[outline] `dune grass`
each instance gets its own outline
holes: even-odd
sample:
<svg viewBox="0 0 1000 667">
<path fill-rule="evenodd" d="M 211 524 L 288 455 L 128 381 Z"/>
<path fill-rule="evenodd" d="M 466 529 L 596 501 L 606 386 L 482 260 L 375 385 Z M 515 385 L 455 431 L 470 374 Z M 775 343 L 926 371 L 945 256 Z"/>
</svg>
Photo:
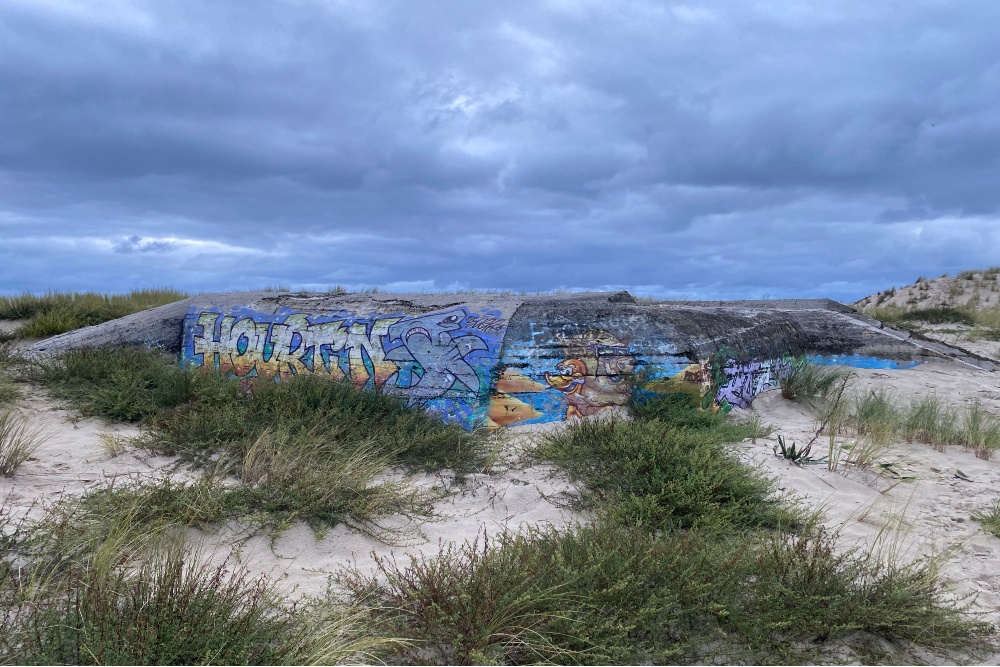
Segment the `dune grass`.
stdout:
<svg viewBox="0 0 1000 667">
<path fill-rule="evenodd" d="M 48 337 L 86 326 L 91 326 L 147 309 L 187 298 L 187 294 L 169 288 L 133 290 L 122 294 L 104 294 L 92 292 L 48 292 L 42 296 L 26 293 L 16 296 L 0 297 L 0 320 L 28 320 L 12 332 L 13 337 L 24 338 Z"/>
<path fill-rule="evenodd" d="M 864 309 L 864 314 L 887 323 L 905 328 L 912 328 L 920 323 L 935 324 L 958 324 L 972 326 L 977 325 L 977 312 L 969 307 L 959 307 L 945 306 L 921 308 L 909 308 L 898 306 L 883 306 Z"/>
<path fill-rule="evenodd" d="M 28 460 L 47 439 L 40 429 L 31 426 L 26 419 L 13 410 L 0 407 L 0 476 L 10 477 L 14 476 L 23 463 Z"/>
<path fill-rule="evenodd" d="M 375 575 L 348 568 L 339 575 L 346 599 L 297 604 L 283 601 L 271 584 L 236 567 L 209 566 L 183 549 L 163 550 L 162 542 L 125 543 L 119 535 L 174 535 L 173 527 L 219 523 L 228 518 L 279 530 L 300 519 L 321 531 L 340 522 L 366 531 L 370 518 L 421 507 L 371 476 L 388 466 L 472 471 L 485 464 L 481 438 L 408 408 L 396 398 L 306 376 L 288 382 L 236 381 L 178 369 L 154 353 L 130 350 L 73 352 L 35 367 L 31 376 L 88 414 L 139 421 L 146 431 L 134 444 L 158 453 L 175 453 L 204 471 L 202 478 L 122 482 L 55 506 L 44 520 L 20 531 L 0 533 L 0 662 L 298 663 L 366 658 L 406 663 L 467 664 L 545 662 L 581 664 L 746 662 L 791 664 L 852 659 L 878 663 L 897 658 L 900 646 L 973 653 L 986 646 L 990 630 L 946 598 L 932 561 L 898 562 L 875 551 L 843 550 L 800 508 L 779 497 L 774 483 L 734 459 L 723 443 L 751 438 L 760 425 L 731 423 L 722 415 L 697 410 L 687 397 L 660 397 L 632 406 L 637 420 L 588 420 L 544 437 L 534 455 L 563 469 L 581 487 L 580 503 L 591 523 L 567 529 L 533 529 L 444 547 L 438 557 L 378 560 Z M 871 431 L 879 405 L 853 411 Z M 19 575 L 9 553 L 34 565 Z"/>
<path fill-rule="evenodd" d="M 371 649 L 386 641 L 357 612 L 314 600 L 289 601 L 269 578 L 252 576 L 247 569 L 227 560 L 214 565 L 202 554 L 187 547 L 180 534 L 169 531 L 146 536 L 118 527 L 79 558 L 68 558 L 57 552 L 25 552 L 17 531 L 4 530 L 5 551 L 0 559 L 0 664 L 336 664 L 363 660 Z M 12 551 L 20 558 L 16 566 L 10 558 Z"/>
<path fill-rule="evenodd" d="M 15 383 L 13 371 L 21 361 L 10 341 L 0 341 L 0 408 L 12 406 L 21 396 L 21 391 Z"/>
<path fill-rule="evenodd" d="M 413 642 L 378 656 L 393 662 L 445 664 L 508 664 L 541 661 L 578 664 L 806 663 L 843 660 L 845 647 L 865 661 L 880 662 L 894 657 L 893 641 L 946 651 L 984 648 L 991 627 L 967 616 L 947 599 L 931 562 L 904 563 L 885 559 L 878 551 L 842 550 L 799 509 L 776 497 L 774 484 L 730 457 L 721 443 L 746 436 L 750 426 L 729 424 L 722 416 L 699 412 L 677 398 L 642 404 L 640 421 L 582 421 L 544 438 L 536 455 L 561 467 L 583 487 L 581 502 L 594 518 L 590 524 L 565 530 L 538 529 L 481 538 L 444 549 L 436 558 L 380 559 L 375 575 L 348 568 L 339 577 L 355 604 L 368 605 L 373 620 Z"/>
<path fill-rule="evenodd" d="M 236 519 L 251 529 L 278 533 L 299 519 L 320 533 L 341 523 L 387 540 L 399 538 L 396 532 L 382 530 L 380 522 L 390 516 L 427 517 L 429 501 L 401 482 L 385 479 L 383 473 L 396 465 L 416 471 L 450 469 L 460 475 L 483 468 L 488 458 L 485 432 L 468 432 L 407 406 L 404 399 L 311 376 L 300 376 L 278 383 L 268 379 L 231 380 L 216 374 L 181 369 L 153 351 L 125 347 L 117 350 L 78 349 L 36 364 L 29 374 L 57 397 L 68 400 L 84 414 L 143 424 L 143 433 L 127 444 L 157 454 L 175 456 L 204 472 L 198 480 L 185 482 L 162 479 L 115 485 L 88 493 L 75 507 L 78 515 L 73 524 L 104 530 L 105 518 L 119 516 L 125 507 L 137 504 L 147 508 L 133 518 L 147 527 L 164 524 L 205 525 Z"/>
<path fill-rule="evenodd" d="M 787 400 L 796 400 L 815 408 L 828 402 L 842 384 L 849 381 L 852 375 L 850 371 L 840 366 L 824 366 L 806 363 L 794 365 L 791 371 L 781 382 L 780 389 L 783 397 Z"/>
<path fill-rule="evenodd" d="M 837 395 L 833 390 L 838 382 L 845 388 L 850 388 L 851 376 L 842 370 L 808 364 L 795 369 L 781 387 L 784 398 L 801 401 L 815 411 L 822 428 L 835 439 L 846 433 L 854 435 L 854 443 L 840 443 L 845 446 L 837 451 L 846 456 L 846 462 L 868 468 L 899 440 L 924 442 L 940 450 L 952 445 L 959 445 L 988 461 L 1000 448 L 1000 418 L 984 409 L 978 401 L 963 407 L 950 405 L 937 396 L 931 395 L 904 401 L 891 391 L 883 389 L 843 394 L 839 401 L 834 400 Z"/>
</svg>

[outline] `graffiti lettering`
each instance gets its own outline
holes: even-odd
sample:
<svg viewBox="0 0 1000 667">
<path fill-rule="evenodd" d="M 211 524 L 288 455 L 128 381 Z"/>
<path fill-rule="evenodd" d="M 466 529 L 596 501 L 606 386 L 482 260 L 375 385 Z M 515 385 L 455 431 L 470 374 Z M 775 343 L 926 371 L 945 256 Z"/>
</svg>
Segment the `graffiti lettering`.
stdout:
<svg viewBox="0 0 1000 667">
<path fill-rule="evenodd" d="M 469 316 L 465 324 L 467 328 L 490 333 L 502 333 L 506 327 L 506 320 L 492 315 L 481 315 L 479 316 Z"/>
<path fill-rule="evenodd" d="M 348 378 L 357 388 L 378 388 L 407 397 L 409 403 L 441 414 L 446 420 L 458 422 L 470 429 L 484 420 L 489 401 L 490 372 L 498 360 L 502 331 L 493 332 L 506 321 L 491 312 L 471 315 L 464 307 L 412 318 L 401 314 L 361 317 L 346 312 L 323 316 L 300 313 L 277 315 L 245 311 L 225 313 L 211 310 L 191 312 L 185 319 L 182 365 L 213 368 L 230 376 L 286 378 L 304 373 L 338 379 Z M 474 333 L 468 323 L 472 321 L 481 325 Z"/>
</svg>

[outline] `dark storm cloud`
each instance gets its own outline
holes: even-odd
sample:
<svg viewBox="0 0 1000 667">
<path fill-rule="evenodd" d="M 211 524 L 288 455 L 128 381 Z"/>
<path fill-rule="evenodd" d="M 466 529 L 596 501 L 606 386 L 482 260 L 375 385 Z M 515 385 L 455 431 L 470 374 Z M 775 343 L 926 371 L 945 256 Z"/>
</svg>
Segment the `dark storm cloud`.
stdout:
<svg viewBox="0 0 1000 667">
<path fill-rule="evenodd" d="M 16 0 L 0 6 L 0 289 L 119 289 L 123 280 L 193 289 L 224 289 L 278 282 L 319 287 L 330 284 L 533 289 L 618 287 L 689 296 L 824 295 L 848 300 L 914 277 L 997 262 L 1000 169 L 1000 40 L 994 39 L 1000 5 L 986 1 L 955 5 L 921 0 L 903 3 L 783 3 L 535 2 L 356 3 L 314 0 L 255 2 Z"/>
</svg>

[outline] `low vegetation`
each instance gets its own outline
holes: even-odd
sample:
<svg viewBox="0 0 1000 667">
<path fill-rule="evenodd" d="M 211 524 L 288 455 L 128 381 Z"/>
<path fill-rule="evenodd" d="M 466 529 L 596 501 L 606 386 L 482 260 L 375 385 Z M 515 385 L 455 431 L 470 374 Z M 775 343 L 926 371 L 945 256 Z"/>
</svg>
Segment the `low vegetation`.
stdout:
<svg viewBox="0 0 1000 667">
<path fill-rule="evenodd" d="M 368 605 L 373 620 L 412 642 L 379 655 L 391 662 L 449 664 L 510 664 L 539 661 L 581 664 L 670 664 L 714 662 L 791 663 L 843 660 L 845 647 L 875 663 L 890 658 L 889 640 L 940 649 L 981 647 L 990 629 L 947 601 L 931 561 L 900 564 L 873 552 L 842 550 L 798 508 L 776 497 L 774 484 L 730 457 L 721 443 L 749 436 L 750 427 L 731 424 L 722 416 L 696 411 L 687 398 L 667 397 L 636 406 L 639 421 L 584 421 L 548 436 L 539 444 L 537 455 L 558 465 L 583 486 L 581 505 L 594 518 L 588 525 L 566 530 L 529 530 L 445 548 L 436 558 L 380 559 L 376 575 L 348 569 L 340 578 L 355 604 Z"/>
<path fill-rule="evenodd" d="M 45 441 L 45 435 L 37 428 L 31 426 L 26 419 L 12 409 L 0 408 L 0 476 L 10 477 L 14 475 L 23 463 L 28 460 Z"/>
<path fill-rule="evenodd" d="M 19 360 L 10 341 L 4 341 L 0 343 L 0 408 L 12 406 L 21 396 L 21 392 L 15 381 L 12 371 L 15 366 L 19 365 Z"/>
<path fill-rule="evenodd" d="M 959 445 L 988 461 L 1000 448 L 1000 418 L 984 409 L 978 401 L 963 407 L 952 406 L 938 396 L 930 395 L 906 401 L 884 389 L 849 393 L 842 390 L 849 388 L 853 378 L 842 369 L 808 364 L 796 368 L 782 386 L 782 393 L 785 398 L 800 400 L 815 410 L 821 429 L 831 441 L 831 455 L 836 448 L 846 459 L 846 463 L 869 467 L 898 440 L 923 442 L 941 450 L 952 445 Z M 834 441 L 846 433 L 855 436 L 852 443 L 841 442 L 842 449 Z M 841 458 L 831 456 L 830 465 L 834 469 Z"/>
<path fill-rule="evenodd" d="M 172 289 L 143 289 L 121 294 L 105 294 L 90 292 L 49 292 L 42 296 L 26 293 L 16 296 L 0 297 L 0 320 L 27 320 L 12 332 L 11 337 L 24 338 L 48 337 L 86 326 L 94 325 L 154 307 L 185 299 L 188 295 Z"/>
<path fill-rule="evenodd" d="M 251 576 L 247 569 L 226 561 L 212 565 L 207 558 L 186 547 L 180 535 L 168 531 L 138 541 L 135 533 L 115 531 L 80 557 L 71 560 L 55 552 L 26 552 L 21 533 L 7 525 L 2 537 L 5 549 L 0 560 L 0 664 L 331 664 L 360 661 L 373 648 L 386 641 L 363 624 L 357 612 L 307 599 L 289 603 L 270 579 Z"/>
<path fill-rule="evenodd" d="M 86 495 L 79 504 L 80 525 L 101 524 L 100 517 L 119 516 L 126 507 L 143 507 L 132 519 L 146 525 L 170 524 L 203 525 L 237 518 L 250 526 L 277 532 L 299 519 L 320 532 L 341 523 L 388 538 L 378 523 L 390 515 L 426 516 L 427 500 L 400 483 L 383 479 L 386 469 L 395 466 L 424 470 L 452 469 L 459 475 L 480 469 L 486 462 L 485 434 L 467 432 L 406 405 L 405 399 L 371 391 L 357 391 L 349 382 L 334 382 L 311 376 L 297 377 L 280 382 L 255 378 L 233 381 L 215 374 L 183 370 L 154 351 L 126 348 L 117 350 L 78 349 L 36 364 L 28 373 L 55 396 L 72 402 L 83 414 L 142 424 L 146 429 L 130 445 L 158 454 L 174 456 L 204 472 L 198 480 L 182 482 L 165 479 L 109 487 Z"/>
<path fill-rule="evenodd" d="M 248 378 L 238 381 L 182 370 L 150 351 L 76 351 L 31 366 L 24 374 L 88 415 L 140 423 L 144 433 L 129 444 L 159 454 L 175 454 L 194 469 L 183 476 L 124 480 L 50 506 L 44 518 L 16 525 L 0 510 L 0 663 L 289 664 L 373 661 L 456 664 L 570 663 L 574 664 L 750 662 L 754 663 L 881 662 L 898 658 L 900 646 L 972 654 L 988 645 L 991 628 L 966 614 L 942 589 L 932 560 L 902 563 L 880 553 L 839 548 L 814 517 L 779 494 L 774 481 L 740 463 L 723 444 L 761 435 L 760 423 L 737 424 L 693 405 L 689 396 L 656 397 L 632 405 L 635 419 L 586 420 L 541 438 L 533 455 L 560 468 L 580 486 L 578 505 L 588 523 L 565 529 L 531 529 L 444 546 L 435 557 L 379 558 L 375 574 L 347 567 L 337 576 L 341 594 L 293 602 L 265 578 L 254 577 L 232 561 L 215 564 L 185 546 L 177 529 L 237 520 L 249 531 L 279 531 L 300 520 L 320 532 L 339 523 L 386 538 L 378 520 L 394 514 L 426 515 L 426 500 L 381 473 L 388 469 L 478 471 L 488 464 L 484 436 L 442 423 L 393 397 L 307 376 L 279 383 Z M 898 403 L 889 395 L 843 400 L 849 375 L 825 370 L 798 386 L 796 397 L 830 411 L 831 402 L 851 406 L 836 422 L 874 435 Z M 961 421 L 968 432 L 989 432 L 986 413 L 977 413 Z"/>
</svg>

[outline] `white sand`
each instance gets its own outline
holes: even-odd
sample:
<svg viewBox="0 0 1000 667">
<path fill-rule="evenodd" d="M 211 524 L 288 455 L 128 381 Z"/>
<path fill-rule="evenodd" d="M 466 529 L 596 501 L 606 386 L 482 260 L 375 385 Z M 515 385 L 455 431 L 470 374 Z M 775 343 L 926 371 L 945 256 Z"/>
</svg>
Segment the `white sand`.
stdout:
<svg viewBox="0 0 1000 667">
<path fill-rule="evenodd" d="M 780 479 L 780 487 L 826 512 L 825 524 L 840 534 L 842 547 L 870 544 L 879 539 L 896 546 L 902 558 L 938 553 L 942 558 L 942 576 L 957 596 L 978 595 L 972 606 L 994 624 L 1000 624 L 1000 539 L 984 532 L 969 514 L 1000 496 L 1000 460 L 985 461 L 957 447 L 942 453 L 924 444 L 899 442 L 882 460 L 904 475 L 917 478 L 906 482 L 847 467 L 833 473 L 824 465 L 796 466 L 772 453 L 778 433 L 789 443 L 805 444 L 816 432 L 813 417 L 799 404 L 783 400 L 775 390 L 760 396 L 752 408 L 766 422 L 778 426 L 773 438 L 733 445 L 741 457 Z M 338 526 L 318 540 L 307 526 L 295 525 L 273 544 L 262 536 L 237 545 L 236 557 L 256 571 L 276 576 L 301 593 L 322 593 L 330 574 L 346 563 L 354 563 L 365 572 L 373 571 L 372 553 L 378 555 L 435 554 L 442 542 L 471 540 L 484 531 L 491 533 L 528 525 L 561 527 L 586 518 L 572 515 L 564 506 L 576 489 L 550 467 L 525 465 L 522 452 L 541 431 L 559 426 L 510 428 L 501 460 L 493 469 L 472 476 L 465 487 L 456 486 L 445 476 L 424 475 L 411 478 L 411 484 L 445 496 L 434 503 L 435 520 L 425 523 L 389 522 L 392 526 L 410 531 L 404 543 L 388 545 Z M 8 503 L 14 514 L 38 513 L 37 501 L 50 501 L 61 493 L 80 493 L 117 476 L 158 474 L 174 461 L 133 452 L 110 458 L 101 447 L 100 433 L 135 434 L 134 428 L 74 417 L 35 390 L 29 390 L 19 409 L 49 433 L 51 438 L 13 479 L 0 478 L 0 497 L 10 496 Z M 884 387 L 906 398 L 934 393 L 957 405 L 977 401 L 993 413 L 1000 414 L 1000 375 L 946 363 L 928 363 L 909 370 L 859 370 L 859 389 Z M 209 534 L 192 531 L 221 557 L 229 553 L 239 532 L 231 525 Z M 813 449 L 816 456 L 825 455 L 827 440 L 821 435 Z M 955 476 L 961 469 L 973 482 Z"/>
</svg>

